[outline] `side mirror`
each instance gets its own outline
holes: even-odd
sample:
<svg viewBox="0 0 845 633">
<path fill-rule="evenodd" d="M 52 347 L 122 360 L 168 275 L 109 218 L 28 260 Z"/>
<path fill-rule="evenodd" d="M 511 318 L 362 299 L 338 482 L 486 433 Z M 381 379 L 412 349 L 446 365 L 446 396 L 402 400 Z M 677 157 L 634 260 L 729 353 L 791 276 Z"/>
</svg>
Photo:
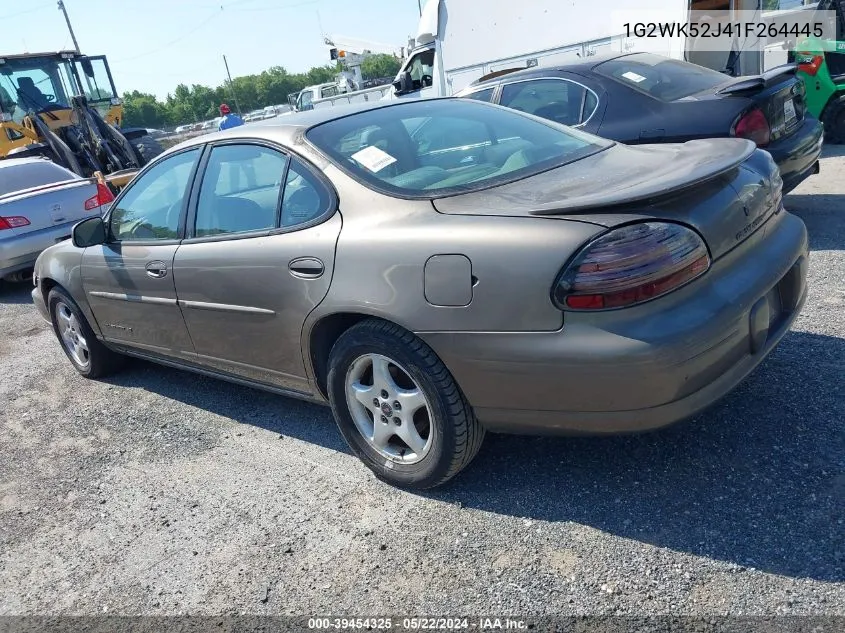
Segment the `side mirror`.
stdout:
<svg viewBox="0 0 845 633">
<path fill-rule="evenodd" d="M 105 243 L 106 237 L 106 229 L 104 220 L 100 217 L 92 217 L 77 223 L 72 230 L 72 242 L 75 247 L 82 248 L 99 245 Z"/>
<path fill-rule="evenodd" d="M 398 80 L 393 84 L 398 95 L 407 94 L 414 90 L 412 77 L 410 71 L 405 71 L 400 76 Z"/>
</svg>

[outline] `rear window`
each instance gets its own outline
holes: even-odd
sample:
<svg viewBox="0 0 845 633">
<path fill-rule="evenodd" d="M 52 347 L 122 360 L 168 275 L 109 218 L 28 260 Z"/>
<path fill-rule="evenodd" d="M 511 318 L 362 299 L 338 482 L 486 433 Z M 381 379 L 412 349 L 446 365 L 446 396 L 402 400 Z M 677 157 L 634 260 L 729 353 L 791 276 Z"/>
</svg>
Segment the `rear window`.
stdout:
<svg viewBox="0 0 845 633">
<path fill-rule="evenodd" d="M 729 77 L 721 73 L 698 65 L 645 53 L 625 56 L 602 63 L 593 68 L 594 72 L 610 78 L 662 101 L 668 102 L 684 98 L 694 94 L 713 89 L 730 81 Z"/>
<path fill-rule="evenodd" d="M 362 112 L 315 126 L 305 136 L 338 166 L 366 185 L 405 197 L 430 198 L 480 189 L 526 177 L 585 157 L 610 146 L 611 142 L 577 131 L 533 119 L 512 110 L 463 99 L 421 100 Z"/>
<path fill-rule="evenodd" d="M 8 164 L 0 166 L 0 196 L 18 191 L 55 183 L 73 180 L 79 178 L 74 174 L 48 160 L 25 161 L 18 164 Z"/>
</svg>

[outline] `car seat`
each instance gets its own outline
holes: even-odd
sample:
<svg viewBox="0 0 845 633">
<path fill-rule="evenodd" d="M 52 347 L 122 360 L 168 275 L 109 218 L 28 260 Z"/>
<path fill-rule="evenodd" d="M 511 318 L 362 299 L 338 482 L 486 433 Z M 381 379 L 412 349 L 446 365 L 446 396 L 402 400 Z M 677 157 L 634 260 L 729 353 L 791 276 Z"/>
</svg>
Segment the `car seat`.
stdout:
<svg viewBox="0 0 845 633">
<path fill-rule="evenodd" d="M 238 197 L 215 197 L 207 206 L 208 210 L 207 214 L 198 215 L 197 230 L 197 236 L 213 235 L 223 233 L 236 233 L 275 227 L 275 209 L 267 209 L 250 199 Z M 199 226 L 199 220 L 204 216 L 207 221 L 206 226 Z"/>
</svg>

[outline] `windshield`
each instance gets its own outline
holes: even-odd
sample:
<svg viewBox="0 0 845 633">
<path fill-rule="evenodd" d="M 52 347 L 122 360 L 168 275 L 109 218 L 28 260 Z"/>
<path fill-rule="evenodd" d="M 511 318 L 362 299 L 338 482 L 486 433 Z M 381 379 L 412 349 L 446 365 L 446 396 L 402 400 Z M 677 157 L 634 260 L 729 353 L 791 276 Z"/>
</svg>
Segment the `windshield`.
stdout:
<svg viewBox="0 0 845 633">
<path fill-rule="evenodd" d="M 676 100 L 717 87 L 731 80 L 726 75 L 704 67 L 651 54 L 641 53 L 640 54 L 626 55 L 597 65 L 593 70 L 598 73 L 660 100 L 668 102 Z"/>
<path fill-rule="evenodd" d="M 68 107 L 73 85 L 68 62 L 47 56 L 27 59 L 8 58 L 0 68 L 0 108 L 5 114 L 10 114 L 15 121 L 20 122 L 28 112 L 36 112 L 56 107 Z"/>
<path fill-rule="evenodd" d="M 305 136 L 338 166 L 369 186 L 405 197 L 439 198 L 446 194 L 477 190 L 526 177 L 585 157 L 610 146 L 611 142 L 549 122 L 542 122 L 512 110 L 463 99 L 415 101 L 366 111 L 318 125 L 308 131 Z"/>
</svg>

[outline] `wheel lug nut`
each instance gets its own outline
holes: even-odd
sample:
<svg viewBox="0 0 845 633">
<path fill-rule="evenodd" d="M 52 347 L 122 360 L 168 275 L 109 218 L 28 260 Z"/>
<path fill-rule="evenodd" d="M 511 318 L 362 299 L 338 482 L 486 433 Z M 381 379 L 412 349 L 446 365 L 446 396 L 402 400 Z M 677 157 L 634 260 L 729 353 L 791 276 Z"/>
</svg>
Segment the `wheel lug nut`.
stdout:
<svg viewBox="0 0 845 633">
<path fill-rule="evenodd" d="M 396 426 L 400 426 L 401 424 L 401 422 L 400 418 L 396 417 L 393 418 L 393 422 Z"/>
<path fill-rule="evenodd" d="M 381 393 L 381 397 L 387 399 L 389 394 L 386 390 L 382 390 Z"/>
<path fill-rule="evenodd" d="M 373 405 L 377 407 L 379 407 L 379 402 L 378 398 L 374 398 L 373 401 Z"/>
<path fill-rule="evenodd" d="M 401 403 L 398 401 L 394 401 L 393 404 L 393 408 L 398 411 L 399 410 L 401 410 Z"/>
<path fill-rule="evenodd" d="M 382 414 L 381 418 L 380 418 L 382 423 L 387 423 L 388 421 L 387 417 L 383 415 Z"/>
</svg>

